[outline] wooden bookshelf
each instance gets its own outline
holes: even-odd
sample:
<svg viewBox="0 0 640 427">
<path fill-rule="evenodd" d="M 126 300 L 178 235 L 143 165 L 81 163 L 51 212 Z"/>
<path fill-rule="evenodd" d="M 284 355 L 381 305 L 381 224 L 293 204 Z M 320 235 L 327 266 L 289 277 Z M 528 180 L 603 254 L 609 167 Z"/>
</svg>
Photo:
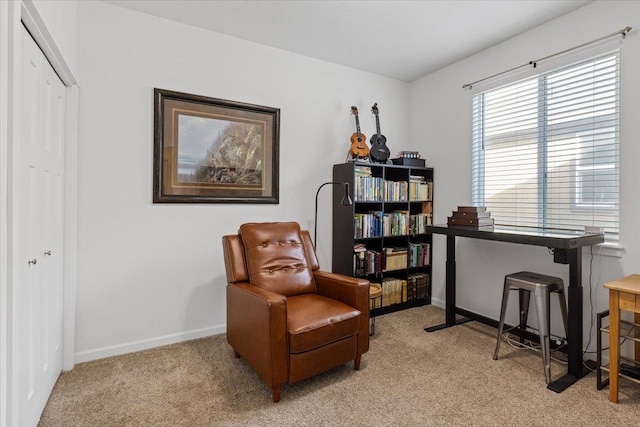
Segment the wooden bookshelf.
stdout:
<svg viewBox="0 0 640 427">
<path fill-rule="evenodd" d="M 359 162 L 349 162 L 333 166 L 333 181 L 349 183 L 353 206 L 341 206 L 343 191 L 336 186 L 333 193 L 333 235 L 332 268 L 334 272 L 367 279 L 382 286 L 381 304 L 371 310 L 371 317 L 431 303 L 431 293 L 432 235 L 427 232 L 427 226 L 432 224 L 433 200 L 433 168 Z"/>
</svg>

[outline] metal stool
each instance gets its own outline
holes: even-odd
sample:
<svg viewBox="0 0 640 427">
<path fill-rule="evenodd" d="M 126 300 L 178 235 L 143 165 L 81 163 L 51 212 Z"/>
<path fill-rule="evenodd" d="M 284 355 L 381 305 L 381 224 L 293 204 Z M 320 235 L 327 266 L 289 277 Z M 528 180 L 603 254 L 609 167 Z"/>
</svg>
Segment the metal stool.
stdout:
<svg viewBox="0 0 640 427">
<path fill-rule="evenodd" d="M 550 357 L 550 293 L 555 291 L 558 295 L 566 335 L 568 322 L 567 310 L 563 280 L 560 278 L 524 271 L 505 276 L 497 341 L 493 359 L 497 361 L 504 325 L 505 316 L 510 290 L 519 290 L 520 314 L 520 329 L 526 328 L 528 315 L 531 291 L 534 294 L 542 352 L 546 383 L 549 384 L 551 380 Z"/>
</svg>

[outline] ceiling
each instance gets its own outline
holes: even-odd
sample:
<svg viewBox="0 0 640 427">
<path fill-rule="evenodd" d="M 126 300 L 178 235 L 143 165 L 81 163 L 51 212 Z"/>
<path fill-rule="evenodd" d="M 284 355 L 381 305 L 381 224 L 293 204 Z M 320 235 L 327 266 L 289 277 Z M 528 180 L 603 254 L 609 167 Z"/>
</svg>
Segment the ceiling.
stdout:
<svg viewBox="0 0 640 427">
<path fill-rule="evenodd" d="M 413 1 L 391 0 L 383 1 L 331 0 L 313 1 L 237 0 L 233 1 L 195 0 L 102 0 L 108 3 L 227 35 L 404 81 L 414 80 L 585 5 L 592 0 L 485 0 Z"/>
</svg>

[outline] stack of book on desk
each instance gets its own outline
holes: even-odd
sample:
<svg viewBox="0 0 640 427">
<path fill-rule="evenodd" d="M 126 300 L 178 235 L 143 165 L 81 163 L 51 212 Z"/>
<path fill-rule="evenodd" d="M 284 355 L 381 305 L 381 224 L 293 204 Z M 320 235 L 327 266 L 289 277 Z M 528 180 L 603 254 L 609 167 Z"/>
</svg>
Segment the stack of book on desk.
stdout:
<svg viewBox="0 0 640 427">
<path fill-rule="evenodd" d="M 494 218 L 492 218 L 490 212 L 486 210 L 486 207 L 482 206 L 458 206 L 457 211 L 452 212 L 452 216 L 448 218 L 447 226 L 463 227 L 467 227 L 479 229 L 493 229 L 494 222 Z"/>
</svg>

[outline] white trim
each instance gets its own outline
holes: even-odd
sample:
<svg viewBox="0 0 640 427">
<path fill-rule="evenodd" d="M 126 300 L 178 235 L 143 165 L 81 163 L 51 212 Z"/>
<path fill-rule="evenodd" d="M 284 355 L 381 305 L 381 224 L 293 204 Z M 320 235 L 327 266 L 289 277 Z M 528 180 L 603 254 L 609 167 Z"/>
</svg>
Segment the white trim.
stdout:
<svg viewBox="0 0 640 427">
<path fill-rule="evenodd" d="M 594 255 L 621 258 L 623 253 L 625 252 L 625 248 L 621 244 L 617 243 L 603 243 L 594 246 L 597 248 L 597 254 L 595 249 L 594 251 Z"/>
<path fill-rule="evenodd" d="M 63 303 L 63 344 L 62 367 L 65 372 L 74 368 L 76 310 L 77 258 L 77 181 L 78 109 L 79 88 L 76 84 L 66 88 L 66 108 L 65 137 L 66 141 L 64 155 L 64 190 L 65 198 L 64 202 L 63 249 L 64 259 L 63 272 L 64 276 Z"/>
<path fill-rule="evenodd" d="M 12 361 L 14 357 L 12 353 L 12 339 L 15 328 L 12 322 L 13 299 L 12 286 L 15 271 L 13 267 L 15 244 L 13 240 L 13 231 L 15 216 L 15 206 L 11 203 L 13 192 L 13 164 L 15 157 L 13 146 L 18 131 L 17 118 L 19 116 L 18 101 L 15 96 L 15 90 L 19 82 L 18 66 L 20 38 L 19 39 L 20 3 L 16 0 L 5 2 L 0 1 L 0 60 L 0 124 L 0 191 L 0 233 L 3 237 L 0 246 L 0 427 L 13 426 L 17 417 L 17 400 L 13 398 L 16 390 L 13 378 Z"/>
<path fill-rule="evenodd" d="M 432 297 L 431 301 L 431 305 L 443 309 L 445 309 L 446 305 L 445 306 L 445 301 Z"/>
<path fill-rule="evenodd" d="M 9 228 L 8 216 L 9 212 L 8 198 L 9 180 L 9 142 L 11 133 L 10 128 L 12 113 L 10 97 L 12 86 L 11 82 L 12 76 L 10 62 L 12 54 L 9 41 L 12 27 L 10 18 L 13 14 L 14 2 L 0 2 L 0 236 L 7 236 Z M 8 310 L 10 306 L 7 301 L 10 296 L 9 287 L 9 279 L 11 274 L 9 270 L 9 238 L 1 238 L 0 243 L 0 427 L 6 427 L 10 425 L 11 412 L 9 409 L 11 405 L 8 392 L 10 383 L 8 379 L 10 372 L 8 347 L 10 330 Z"/>
<path fill-rule="evenodd" d="M 112 346 L 100 348 L 84 352 L 76 353 L 75 358 L 76 363 L 80 363 L 120 355 L 149 349 L 157 347 L 221 334 L 226 333 L 226 325 L 221 325 L 168 335 Z"/>
</svg>

